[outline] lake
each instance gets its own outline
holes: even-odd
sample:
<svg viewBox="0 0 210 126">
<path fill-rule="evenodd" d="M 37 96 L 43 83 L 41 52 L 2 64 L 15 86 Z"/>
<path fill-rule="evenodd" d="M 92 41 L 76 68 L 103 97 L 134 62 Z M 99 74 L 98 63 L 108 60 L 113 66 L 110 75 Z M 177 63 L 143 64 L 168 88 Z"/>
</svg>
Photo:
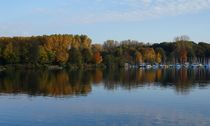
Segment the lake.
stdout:
<svg viewBox="0 0 210 126">
<path fill-rule="evenodd" d="M 141 126 L 139 125 L 149 126 L 210 126 L 210 69 L 182 69 L 169 69 L 147 70 L 102 70 L 98 69 L 90 71 L 79 71 L 71 72 L 63 70 L 59 71 L 24 70 L 15 70 L 5 71 L 0 73 L 0 126 L 85 126 Z"/>
</svg>

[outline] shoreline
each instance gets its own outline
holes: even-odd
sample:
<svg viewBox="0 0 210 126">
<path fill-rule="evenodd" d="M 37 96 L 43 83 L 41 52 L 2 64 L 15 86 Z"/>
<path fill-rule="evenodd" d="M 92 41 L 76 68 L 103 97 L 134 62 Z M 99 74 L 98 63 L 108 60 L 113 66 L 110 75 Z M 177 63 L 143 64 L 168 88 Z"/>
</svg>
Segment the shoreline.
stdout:
<svg viewBox="0 0 210 126">
<path fill-rule="evenodd" d="M 68 70 L 72 71 L 81 70 L 92 70 L 100 68 L 101 69 L 105 69 L 106 67 L 106 66 L 102 64 L 96 65 L 98 64 L 84 65 L 79 65 L 81 66 L 77 65 L 42 65 L 26 64 L 10 64 L 8 65 L 1 65 L 0 68 L 0 72 L 2 72 L 8 70 L 20 70 L 24 69 L 28 70 L 32 69 L 31 70 L 39 69 L 37 70 Z"/>
<path fill-rule="evenodd" d="M 1 65 L 0 68 L 0 72 L 2 72 L 8 70 L 36 70 L 34 69 L 41 70 L 67 70 L 71 71 L 82 70 L 87 70 L 104 69 L 121 69 L 130 70 L 137 69 L 135 70 L 142 69 L 150 70 L 161 69 L 179 69 L 183 68 L 190 69 L 195 69 L 200 68 L 209 69 L 210 67 L 210 65 L 200 64 L 190 64 L 187 66 L 183 64 L 168 64 L 152 65 L 148 64 L 150 65 L 141 66 L 143 65 L 132 65 L 121 67 L 117 66 L 113 67 L 109 67 L 103 64 L 92 64 L 74 65 L 73 64 L 67 65 L 43 65 L 25 64 L 10 64 L 8 65 Z"/>
</svg>

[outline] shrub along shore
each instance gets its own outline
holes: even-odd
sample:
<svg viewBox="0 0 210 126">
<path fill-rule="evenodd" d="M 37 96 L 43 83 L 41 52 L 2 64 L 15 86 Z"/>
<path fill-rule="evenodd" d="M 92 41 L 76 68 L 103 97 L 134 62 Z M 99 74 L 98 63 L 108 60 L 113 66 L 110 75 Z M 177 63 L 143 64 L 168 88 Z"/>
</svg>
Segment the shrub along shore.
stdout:
<svg viewBox="0 0 210 126">
<path fill-rule="evenodd" d="M 183 36 L 177 37 L 171 42 L 164 42 L 151 44 L 132 40 L 127 40 L 119 42 L 118 41 L 110 40 L 105 41 L 103 44 L 92 44 L 92 40 L 86 35 L 75 35 L 65 34 L 63 35 L 49 35 L 26 37 L 0 37 L 0 71 L 7 69 L 17 68 L 32 69 L 38 68 L 45 69 L 63 69 L 63 68 L 75 70 L 78 69 L 92 69 L 100 67 L 101 68 L 116 68 L 125 67 L 125 64 L 136 65 L 145 64 L 177 64 L 175 63 L 183 64 L 188 63 L 192 64 L 195 63 L 208 64 L 210 55 L 210 44 L 206 42 L 197 42 L 191 41 L 188 36 Z"/>
</svg>

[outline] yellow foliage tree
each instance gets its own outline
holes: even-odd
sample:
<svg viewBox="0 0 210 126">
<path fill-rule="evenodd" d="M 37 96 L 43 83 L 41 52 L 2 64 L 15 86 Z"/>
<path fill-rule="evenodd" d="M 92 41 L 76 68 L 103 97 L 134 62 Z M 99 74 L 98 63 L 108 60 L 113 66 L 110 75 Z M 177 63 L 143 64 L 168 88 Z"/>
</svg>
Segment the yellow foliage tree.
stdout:
<svg viewBox="0 0 210 126">
<path fill-rule="evenodd" d="M 153 63 L 155 60 L 156 56 L 155 52 L 153 48 L 147 48 L 145 51 L 144 55 L 146 62 Z"/>
<path fill-rule="evenodd" d="M 142 54 L 141 53 L 137 51 L 135 54 L 135 63 L 138 64 L 142 63 L 143 61 Z"/>
<path fill-rule="evenodd" d="M 156 61 L 159 65 L 162 61 L 162 57 L 160 53 L 158 52 L 156 55 Z"/>
</svg>

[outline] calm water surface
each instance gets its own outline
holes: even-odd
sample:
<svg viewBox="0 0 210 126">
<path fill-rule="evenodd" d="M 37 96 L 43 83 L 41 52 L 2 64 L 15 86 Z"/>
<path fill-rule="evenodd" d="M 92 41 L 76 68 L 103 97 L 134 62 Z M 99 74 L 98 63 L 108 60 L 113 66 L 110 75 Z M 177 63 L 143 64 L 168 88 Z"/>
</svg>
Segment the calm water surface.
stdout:
<svg viewBox="0 0 210 126">
<path fill-rule="evenodd" d="M 159 70 L 134 70 L 126 71 L 120 70 L 104 71 L 100 70 L 71 72 L 63 71 L 34 71 L 30 70 L 26 71 L 21 70 L 0 72 L 0 126 L 85 126 L 164 126 L 210 126 L 210 71 L 203 69 L 196 69 L 192 70 L 182 69 L 177 70 L 173 69 Z"/>
</svg>

